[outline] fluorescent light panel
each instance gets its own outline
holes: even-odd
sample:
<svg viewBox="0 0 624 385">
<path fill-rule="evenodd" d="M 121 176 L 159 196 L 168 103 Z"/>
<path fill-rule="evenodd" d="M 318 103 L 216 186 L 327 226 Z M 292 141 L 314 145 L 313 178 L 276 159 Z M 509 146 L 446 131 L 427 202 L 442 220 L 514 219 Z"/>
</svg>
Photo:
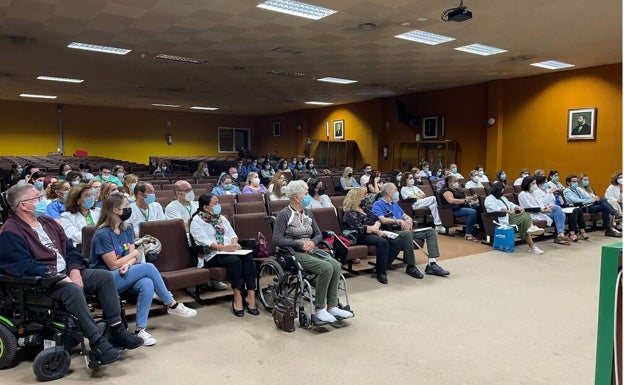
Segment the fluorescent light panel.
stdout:
<svg viewBox="0 0 624 385">
<path fill-rule="evenodd" d="M 337 11 L 305 3 L 292 0 L 268 0 L 257 5 L 257 7 L 278 12 L 314 20 L 318 20 L 333 14 L 337 12 Z"/>
<path fill-rule="evenodd" d="M 23 93 L 18 96 L 23 97 L 32 98 L 51 99 L 55 99 L 58 97 L 56 96 L 49 95 L 33 94 Z"/>
<path fill-rule="evenodd" d="M 189 108 L 191 109 L 198 110 L 206 110 L 211 111 L 218 110 L 218 108 L 214 107 L 195 106 L 193 106 Z"/>
<path fill-rule="evenodd" d="M 326 106 L 334 104 L 332 102 L 328 102 L 314 101 L 308 101 L 304 104 L 316 105 Z"/>
<path fill-rule="evenodd" d="M 175 108 L 179 108 L 181 106 L 179 105 L 167 104 L 153 103 L 152 106 L 167 107 Z"/>
<path fill-rule="evenodd" d="M 172 55 L 162 54 L 158 54 L 160 55 L 155 56 L 155 58 L 174 61 L 190 63 L 195 64 L 202 64 L 207 61 L 201 59 L 185 57 Z"/>
<path fill-rule="evenodd" d="M 431 45 L 436 45 L 447 42 L 455 40 L 455 38 L 449 37 L 428 32 L 420 30 L 414 30 L 409 32 L 394 36 L 398 38 L 416 42 Z"/>
<path fill-rule="evenodd" d="M 487 56 L 501 53 L 508 52 L 507 50 L 501 49 L 480 44 L 473 44 L 455 48 L 455 50 L 461 51 L 474 54 L 483 56 Z"/>
<path fill-rule="evenodd" d="M 352 80 L 339 78 L 331 77 L 323 77 L 325 78 L 316 79 L 319 81 L 332 83 L 343 84 L 349 84 L 354 83 L 359 81 L 355 80 Z"/>
<path fill-rule="evenodd" d="M 575 66 L 572 64 L 557 61 L 553 60 L 549 60 L 549 61 L 540 62 L 536 63 L 531 63 L 532 66 L 534 66 L 553 70 L 558 69 L 573 67 Z"/>
<path fill-rule="evenodd" d="M 76 83 L 81 83 L 85 81 L 82 79 L 64 78 L 60 77 L 44 76 L 38 76 L 37 79 L 40 80 L 55 81 L 59 82 Z"/>
<path fill-rule="evenodd" d="M 68 48 L 71 48 L 85 50 L 111 54 L 124 55 L 132 51 L 129 49 L 118 48 L 91 44 L 85 43 L 73 42 L 68 45 Z"/>
</svg>

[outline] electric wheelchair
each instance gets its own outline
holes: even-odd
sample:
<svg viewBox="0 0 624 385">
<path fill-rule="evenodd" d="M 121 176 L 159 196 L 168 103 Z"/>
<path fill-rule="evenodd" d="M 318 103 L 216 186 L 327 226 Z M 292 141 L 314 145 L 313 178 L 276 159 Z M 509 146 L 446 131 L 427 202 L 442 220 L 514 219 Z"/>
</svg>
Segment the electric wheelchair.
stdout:
<svg viewBox="0 0 624 385">
<path fill-rule="evenodd" d="M 0 274 L 0 369 L 5 369 L 11 365 L 19 347 L 43 347 L 42 351 L 37 354 L 33 363 L 33 370 L 38 380 L 43 381 L 48 381 L 60 378 L 68 371 L 71 361 L 69 351 L 80 344 L 80 352 L 85 358 L 87 368 L 91 369 L 99 367 L 99 362 L 87 353 L 82 333 L 78 330 L 76 318 L 62 309 L 60 304 L 46 295 L 47 290 L 66 277 L 61 275 L 42 277 L 14 277 Z M 102 322 L 97 325 L 101 327 L 106 324 Z"/>
<path fill-rule="evenodd" d="M 270 313 L 276 305 L 276 297 L 281 295 L 292 299 L 297 310 L 299 325 L 306 329 L 325 325 L 328 323 L 318 319 L 315 314 L 314 297 L 316 274 L 305 271 L 294 256 L 294 250 L 290 247 L 276 247 L 275 260 L 268 260 L 263 262 L 258 269 L 257 282 L 257 287 L 259 298 L 263 306 Z M 348 296 L 348 291 L 345 277 L 341 274 L 337 293 L 344 293 L 345 304 L 339 303 L 338 307 L 351 312 Z M 324 250 L 318 248 L 315 252 L 322 258 L 334 258 L 333 250 L 329 248 Z M 306 312 L 306 301 L 309 305 L 309 313 Z"/>
</svg>

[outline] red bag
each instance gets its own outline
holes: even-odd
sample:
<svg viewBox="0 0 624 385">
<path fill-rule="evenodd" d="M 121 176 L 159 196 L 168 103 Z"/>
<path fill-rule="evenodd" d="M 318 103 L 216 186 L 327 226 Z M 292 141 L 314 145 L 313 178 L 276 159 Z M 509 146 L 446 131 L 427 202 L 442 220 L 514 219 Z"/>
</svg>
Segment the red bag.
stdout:
<svg viewBox="0 0 624 385">
<path fill-rule="evenodd" d="M 257 241 L 256 245 L 255 245 L 253 250 L 254 258 L 265 258 L 270 257 L 271 253 L 269 249 L 268 244 L 264 235 L 262 232 L 258 232 Z"/>
</svg>

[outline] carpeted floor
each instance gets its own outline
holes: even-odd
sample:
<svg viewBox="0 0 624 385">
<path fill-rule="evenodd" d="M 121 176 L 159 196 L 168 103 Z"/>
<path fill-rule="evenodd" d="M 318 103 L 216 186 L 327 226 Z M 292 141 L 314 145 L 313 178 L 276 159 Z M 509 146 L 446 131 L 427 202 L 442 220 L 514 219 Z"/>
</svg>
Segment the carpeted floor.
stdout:
<svg viewBox="0 0 624 385">
<path fill-rule="evenodd" d="M 328 327 L 324 332 L 299 329 L 292 333 L 281 332 L 274 327 L 271 316 L 264 311 L 257 317 L 234 318 L 225 300 L 200 308 L 197 318 L 183 319 L 172 316 L 154 316 L 150 318 L 149 330 L 158 341 L 157 345 L 124 352 L 125 359 L 92 373 L 85 369 L 84 361 L 78 356 L 74 356 L 70 373 L 55 383 L 142 384 L 347 384 L 518 385 L 593 384 L 596 337 L 599 269 L 601 246 L 618 241 L 592 232 L 591 241 L 564 247 L 547 240 L 539 244 L 546 252 L 543 256 L 530 255 L 522 245 L 512 254 L 493 251 L 488 247 L 457 238 L 439 237 L 443 256 L 466 256 L 444 260 L 441 264 L 453 274 L 447 278 L 427 276 L 422 280 L 413 280 L 399 269 L 389 272 L 389 285 L 383 286 L 368 274 L 348 278 L 350 301 L 357 316 L 341 328 Z M 21 351 L 16 367 L 0 372 L 0 383 L 5 385 L 35 383 L 32 367 L 32 355 Z M 474 248 L 478 254 L 468 254 Z"/>
</svg>

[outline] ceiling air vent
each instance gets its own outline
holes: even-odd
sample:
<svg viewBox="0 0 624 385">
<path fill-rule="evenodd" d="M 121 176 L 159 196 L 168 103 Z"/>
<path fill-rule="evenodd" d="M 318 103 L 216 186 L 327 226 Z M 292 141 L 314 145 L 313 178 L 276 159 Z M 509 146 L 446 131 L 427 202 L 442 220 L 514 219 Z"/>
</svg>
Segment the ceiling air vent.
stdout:
<svg viewBox="0 0 624 385">
<path fill-rule="evenodd" d="M 269 74 L 282 76 L 293 77 L 303 77 L 307 76 L 307 74 L 299 72 L 294 72 L 279 70 L 273 70 L 266 72 Z"/>
<path fill-rule="evenodd" d="M 290 54 L 294 55 L 302 53 L 303 51 L 295 49 L 282 47 L 278 47 L 271 50 L 274 52 L 286 54 Z"/>
<path fill-rule="evenodd" d="M 155 58 L 165 60 L 195 64 L 202 64 L 208 61 L 202 59 L 185 57 L 172 55 L 162 54 L 158 54 L 160 55 L 155 56 Z"/>
</svg>

